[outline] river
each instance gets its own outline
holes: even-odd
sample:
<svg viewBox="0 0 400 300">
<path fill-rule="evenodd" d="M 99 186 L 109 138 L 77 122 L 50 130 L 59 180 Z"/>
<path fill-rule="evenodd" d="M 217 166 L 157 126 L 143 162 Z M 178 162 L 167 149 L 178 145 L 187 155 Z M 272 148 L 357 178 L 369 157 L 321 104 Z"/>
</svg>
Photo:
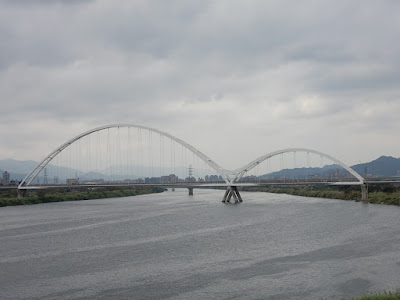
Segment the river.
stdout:
<svg viewBox="0 0 400 300">
<path fill-rule="evenodd" d="M 234 205 L 221 203 L 223 190 L 194 190 L 194 196 L 189 196 L 186 188 L 162 193 L 122 198 L 43 204 L 0 208 L 0 299 L 241 299 L 337 299 L 354 296 L 370 291 L 386 289 L 393 290 L 400 286 L 400 208 L 343 201 L 254 192 L 241 192 L 245 203 Z"/>
</svg>

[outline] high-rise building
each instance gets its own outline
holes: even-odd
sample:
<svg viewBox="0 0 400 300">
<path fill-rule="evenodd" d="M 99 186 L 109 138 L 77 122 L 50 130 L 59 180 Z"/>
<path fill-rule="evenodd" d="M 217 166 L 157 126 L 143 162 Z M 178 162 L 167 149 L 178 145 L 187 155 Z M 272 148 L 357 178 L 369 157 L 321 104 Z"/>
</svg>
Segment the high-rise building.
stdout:
<svg viewBox="0 0 400 300">
<path fill-rule="evenodd" d="M 4 173 L 3 171 L 2 180 L 2 181 L 4 185 L 8 185 L 10 182 L 10 172 L 9 174 L 6 170 Z"/>
</svg>

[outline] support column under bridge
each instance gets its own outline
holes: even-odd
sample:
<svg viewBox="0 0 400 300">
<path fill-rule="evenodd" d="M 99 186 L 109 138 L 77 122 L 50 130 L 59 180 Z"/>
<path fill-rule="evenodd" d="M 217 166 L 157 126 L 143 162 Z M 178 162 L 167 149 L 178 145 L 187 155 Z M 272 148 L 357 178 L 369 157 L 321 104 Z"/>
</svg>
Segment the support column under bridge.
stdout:
<svg viewBox="0 0 400 300">
<path fill-rule="evenodd" d="M 17 190 L 18 198 L 24 198 L 26 196 L 27 190 L 21 189 L 19 189 Z"/>
<path fill-rule="evenodd" d="M 231 198 L 233 197 L 235 201 L 235 203 L 239 203 L 243 202 L 243 201 L 239 192 L 237 188 L 237 186 L 228 186 L 224 195 L 222 202 L 225 203 L 230 203 Z"/>
<path fill-rule="evenodd" d="M 361 185 L 361 200 L 365 202 L 367 202 L 368 198 L 368 185 L 365 183 Z"/>
</svg>

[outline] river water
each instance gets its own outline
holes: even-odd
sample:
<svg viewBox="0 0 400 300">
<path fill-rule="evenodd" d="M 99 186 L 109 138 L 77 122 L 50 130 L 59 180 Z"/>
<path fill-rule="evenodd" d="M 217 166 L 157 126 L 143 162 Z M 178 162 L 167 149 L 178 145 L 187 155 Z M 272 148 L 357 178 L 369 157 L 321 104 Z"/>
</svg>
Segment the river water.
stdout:
<svg viewBox="0 0 400 300">
<path fill-rule="evenodd" d="M 368 291 L 387 289 L 394 290 L 400 286 L 400 207 L 370 205 L 348 201 L 309 198 L 275 194 L 242 192 L 244 203 L 237 205 L 221 204 L 223 190 L 194 190 L 195 196 L 189 196 L 186 189 L 157 194 L 123 198 L 54 203 L 0 208 L 0 299 L 246 299 L 337 299 L 359 295 Z"/>
</svg>

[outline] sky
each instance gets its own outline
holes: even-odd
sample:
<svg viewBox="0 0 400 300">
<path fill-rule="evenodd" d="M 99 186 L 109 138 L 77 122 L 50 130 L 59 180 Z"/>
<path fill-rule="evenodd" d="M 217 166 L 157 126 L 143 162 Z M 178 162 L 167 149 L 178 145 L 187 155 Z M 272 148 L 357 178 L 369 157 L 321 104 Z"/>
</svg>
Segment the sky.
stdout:
<svg viewBox="0 0 400 300">
<path fill-rule="evenodd" d="M 226 168 L 237 168 L 266 153 L 290 147 L 304 147 L 324 152 L 350 165 L 375 159 L 382 155 L 400 157 L 400 17 L 400 0 L 340 0 L 336 1 L 312 0 L 297 1 L 277 0 L 220 0 L 216 1 L 198 0 L 119 0 L 115 1 L 85 0 L 0 0 L 0 159 L 39 160 L 69 139 L 92 128 L 112 123 L 132 123 L 160 129 L 188 142 Z"/>
</svg>

